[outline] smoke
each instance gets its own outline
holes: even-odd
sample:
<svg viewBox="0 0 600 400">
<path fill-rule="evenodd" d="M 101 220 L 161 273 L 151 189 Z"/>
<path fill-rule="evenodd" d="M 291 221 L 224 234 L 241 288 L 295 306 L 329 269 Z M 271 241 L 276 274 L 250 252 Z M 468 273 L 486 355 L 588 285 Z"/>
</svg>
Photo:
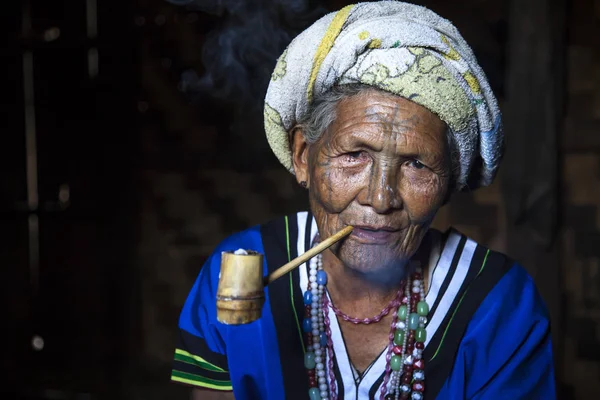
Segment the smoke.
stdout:
<svg viewBox="0 0 600 400">
<path fill-rule="evenodd" d="M 256 118 L 256 112 L 261 119 L 264 98 L 270 77 L 278 57 L 293 38 L 327 11 L 321 7 L 310 4 L 310 0 L 167 0 L 174 4 L 184 6 L 188 9 L 208 13 L 219 17 L 221 25 L 207 35 L 202 51 L 202 59 L 205 70 L 201 76 L 194 70 L 185 71 L 181 76 L 180 88 L 190 95 L 199 94 L 208 95 L 234 107 L 237 121 Z"/>
</svg>

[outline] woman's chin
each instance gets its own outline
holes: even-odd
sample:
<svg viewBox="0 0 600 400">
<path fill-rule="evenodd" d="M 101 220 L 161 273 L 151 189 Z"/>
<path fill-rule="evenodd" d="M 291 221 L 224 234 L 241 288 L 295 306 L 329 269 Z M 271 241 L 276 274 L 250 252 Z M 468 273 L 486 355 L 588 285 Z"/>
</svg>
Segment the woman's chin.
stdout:
<svg viewBox="0 0 600 400">
<path fill-rule="evenodd" d="M 408 259 L 396 253 L 389 252 L 389 248 L 385 249 L 378 249 L 372 248 L 367 251 L 363 250 L 359 252 L 342 248 L 340 258 L 345 268 L 361 274 L 370 275 L 394 275 L 399 272 L 398 269 L 405 265 Z"/>
</svg>

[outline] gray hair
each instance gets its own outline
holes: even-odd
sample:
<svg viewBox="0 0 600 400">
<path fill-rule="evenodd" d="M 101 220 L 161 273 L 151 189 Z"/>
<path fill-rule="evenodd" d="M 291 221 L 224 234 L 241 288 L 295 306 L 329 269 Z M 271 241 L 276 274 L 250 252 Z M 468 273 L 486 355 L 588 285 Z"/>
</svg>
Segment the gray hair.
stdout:
<svg viewBox="0 0 600 400">
<path fill-rule="evenodd" d="M 389 93 L 365 84 L 356 83 L 356 84 L 337 85 L 328 91 L 315 97 L 303 119 L 298 121 L 298 125 L 302 127 L 303 136 L 309 144 L 315 143 L 329 128 L 337 118 L 337 105 L 341 100 L 362 94 L 368 91 L 377 91 L 388 94 L 394 95 Z M 456 136 L 451 129 L 447 127 L 446 135 L 451 161 L 451 189 L 455 189 L 455 185 L 460 173 L 460 156 Z"/>
</svg>

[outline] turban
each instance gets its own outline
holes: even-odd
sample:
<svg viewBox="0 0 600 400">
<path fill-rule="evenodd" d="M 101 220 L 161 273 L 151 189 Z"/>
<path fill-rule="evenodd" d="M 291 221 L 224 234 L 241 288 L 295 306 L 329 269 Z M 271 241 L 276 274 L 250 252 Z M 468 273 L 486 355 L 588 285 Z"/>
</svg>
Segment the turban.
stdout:
<svg viewBox="0 0 600 400">
<path fill-rule="evenodd" d="M 294 39 L 279 58 L 271 77 L 265 100 L 264 122 L 267 139 L 278 160 L 293 173 L 289 131 L 309 113 L 312 100 L 337 85 L 352 84 L 364 84 L 408 99 L 428 109 L 446 123 L 457 144 L 460 163 L 456 181 L 458 189 L 472 189 L 490 184 L 496 173 L 504 147 L 501 117 L 497 102 L 488 82 L 471 49 L 453 25 L 433 12 L 423 7 L 395 1 L 381 1 L 351 5 L 321 18 Z"/>
</svg>

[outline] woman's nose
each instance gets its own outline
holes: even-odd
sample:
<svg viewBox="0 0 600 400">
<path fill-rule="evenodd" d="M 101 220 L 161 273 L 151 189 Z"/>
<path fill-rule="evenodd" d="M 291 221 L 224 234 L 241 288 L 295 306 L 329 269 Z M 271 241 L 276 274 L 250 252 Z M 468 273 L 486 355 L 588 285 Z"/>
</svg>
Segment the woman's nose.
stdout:
<svg viewBox="0 0 600 400">
<path fill-rule="evenodd" d="M 366 190 L 364 190 L 364 197 L 361 202 L 364 205 L 371 206 L 377 213 L 382 214 L 388 213 L 394 209 L 398 209 L 402 207 L 402 200 L 398 188 L 399 184 L 397 179 L 398 173 L 393 166 L 387 165 L 374 165 L 370 175 L 367 184 Z"/>
</svg>

